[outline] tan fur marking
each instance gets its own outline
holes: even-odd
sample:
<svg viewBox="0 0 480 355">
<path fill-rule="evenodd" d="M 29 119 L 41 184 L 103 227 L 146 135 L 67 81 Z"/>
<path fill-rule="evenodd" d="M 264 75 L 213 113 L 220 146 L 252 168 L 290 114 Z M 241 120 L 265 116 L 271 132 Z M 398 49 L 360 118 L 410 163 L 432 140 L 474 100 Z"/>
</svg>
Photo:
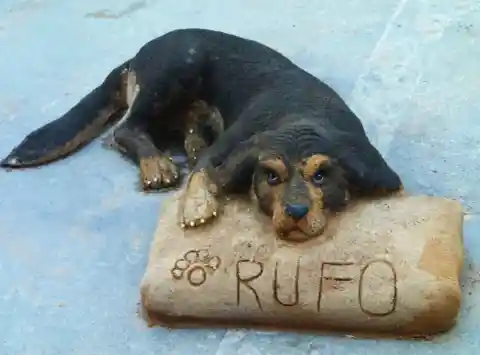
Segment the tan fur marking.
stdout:
<svg viewBox="0 0 480 355">
<path fill-rule="evenodd" d="M 281 179 L 284 180 L 288 178 L 288 172 L 287 168 L 281 158 L 274 158 L 270 159 L 260 160 L 260 165 L 278 174 Z"/>
<path fill-rule="evenodd" d="M 130 107 L 135 99 L 139 91 L 139 86 L 137 82 L 136 72 L 128 70 L 123 72 L 122 73 L 122 82 L 121 95 L 125 104 Z"/>
<path fill-rule="evenodd" d="M 61 147 L 47 154 L 36 160 L 35 164 L 44 164 L 65 156 L 77 149 L 83 144 L 87 143 L 102 133 L 104 127 L 107 123 L 112 115 L 120 109 L 125 108 L 125 98 L 124 93 L 126 90 L 127 70 L 120 74 L 122 78 L 122 84 L 118 90 L 112 93 L 111 103 L 99 111 L 97 115 L 90 125 L 81 131 Z"/>
<path fill-rule="evenodd" d="M 140 173 L 142 185 L 144 190 L 156 189 L 162 187 L 167 187 L 175 185 L 178 182 L 179 176 L 178 168 L 172 163 L 168 157 L 164 156 L 156 156 L 152 157 L 140 158 Z"/>
<path fill-rule="evenodd" d="M 185 139 L 184 144 L 184 148 L 187 156 L 189 168 L 193 168 L 198 158 L 204 149 L 208 147 L 205 141 L 199 134 L 193 133 L 187 133 Z"/>
<path fill-rule="evenodd" d="M 293 226 L 288 222 L 293 222 L 285 213 L 284 207 L 282 202 L 282 198 L 284 193 L 285 188 L 283 184 L 271 187 L 270 186 L 271 191 L 270 194 L 272 198 L 272 209 L 273 213 L 272 220 L 273 225 L 276 231 L 280 234 L 284 233 L 287 230 Z"/>
<path fill-rule="evenodd" d="M 204 124 L 212 126 L 212 127 L 216 134 L 220 134 L 223 130 L 223 119 L 219 112 L 216 108 L 210 107 L 204 100 L 199 100 L 192 103 L 188 109 L 184 118 L 185 121 L 184 136 L 185 134 L 184 147 L 188 160 L 188 164 L 190 168 L 193 168 L 204 149 L 207 148 L 207 143 L 200 133 L 200 126 Z"/>
<path fill-rule="evenodd" d="M 317 188 L 310 183 L 308 183 L 307 186 L 309 193 L 310 198 L 313 206 L 318 208 L 323 210 L 324 206 L 323 198 L 324 196 L 322 190 L 319 188 Z"/>
<path fill-rule="evenodd" d="M 328 164 L 329 162 L 329 157 L 324 155 L 318 154 L 310 157 L 302 161 L 299 167 L 306 179 L 307 178 L 311 178 L 319 168 Z"/>
<path fill-rule="evenodd" d="M 93 120 L 92 124 L 88 126 L 83 130 L 79 132 L 69 141 L 61 147 L 43 156 L 34 162 L 37 164 L 44 164 L 62 157 L 67 155 L 73 151 L 79 148 L 81 145 L 86 143 L 98 136 L 103 130 L 103 128 L 108 121 L 111 115 L 117 111 L 117 107 L 112 104 L 103 109 L 99 111 L 97 117 Z"/>
<path fill-rule="evenodd" d="M 327 221 L 326 211 L 324 209 L 323 193 L 321 189 L 314 187 L 310 182 L 307 185 L 311 202 L 310 210 L 306 217 L 299 222 L 299 227 L 307 234 L 312 236 L 317 235 L 322 232 L 326 225 Z"/>
</svg>

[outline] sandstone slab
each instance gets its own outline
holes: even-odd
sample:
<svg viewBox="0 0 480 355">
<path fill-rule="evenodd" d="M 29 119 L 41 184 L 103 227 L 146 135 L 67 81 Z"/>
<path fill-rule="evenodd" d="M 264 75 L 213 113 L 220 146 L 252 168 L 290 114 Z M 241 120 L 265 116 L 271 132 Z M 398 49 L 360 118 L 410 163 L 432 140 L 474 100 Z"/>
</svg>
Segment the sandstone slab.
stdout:
<svg viewBox="0 0 480 355">
<path fill-rule="evenodd" d="M 182 230 L 176 223 L 178 199 L 178 195 L 165 204 L 150 251 L 148 264 L 141 285 L 142 312 L 151 324 L 160 324 L 172 327 L 193 326 L 222 326 L 331 331 L 384 334 L 405 336 L 425 336 L 449 330 L 455 324 L 461 303 L 460 274 L 463 263 L 463 212 L 459 203 L 444 198 L 424 196 L 399 196 L 371 201 L 360 201 L 333 219 L 322 237 L 302 243 L 289 243 L 276 237 L 267 218 L 260 213 L 248 202 L 239 198 L 230 200 L 219 218 L 212 224 L 190 230 Z"/>
</svg>

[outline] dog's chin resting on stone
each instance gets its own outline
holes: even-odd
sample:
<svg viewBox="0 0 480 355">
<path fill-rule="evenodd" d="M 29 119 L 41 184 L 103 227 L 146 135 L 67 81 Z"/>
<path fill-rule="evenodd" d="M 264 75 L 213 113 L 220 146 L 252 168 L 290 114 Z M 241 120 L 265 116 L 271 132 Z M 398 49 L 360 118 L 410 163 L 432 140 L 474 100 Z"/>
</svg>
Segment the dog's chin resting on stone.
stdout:
<svg viewBox="0 0 480 355">
<path fill-rule="evenodd" d="M 296 221 L 285 215 L 284 211 L 280 211 L 275 213 L 272 218 L 274 230 L 279 238 L 289 241 L 298 242 L 302 242 L 320 236 L 328 225 L 328 217 L 324 214 L 313 217 L 307 216 L 303 219 L 299 221 Z"/>
</svg>

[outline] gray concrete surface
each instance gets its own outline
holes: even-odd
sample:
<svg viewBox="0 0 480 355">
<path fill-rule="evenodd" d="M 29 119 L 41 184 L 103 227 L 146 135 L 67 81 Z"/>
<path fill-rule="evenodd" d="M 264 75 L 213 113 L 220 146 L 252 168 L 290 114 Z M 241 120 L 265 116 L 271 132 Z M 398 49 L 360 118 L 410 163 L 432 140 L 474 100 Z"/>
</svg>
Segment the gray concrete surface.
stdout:
<svg viewBox="0 0 480 355">
<path fill-rule="evenodd" d="M 405 180 L 409 192 L 442 195 L 460 200 L 466 208 L 465 241 L 467 256 L 464 279 L 465 299 L 458 325 L 451 333 L 427 342 L 414 341 L 358 340 L 347 338 L 247 331 L 148 329 L 136 315 L 139 282 L 144 270 L 149 246 L 164 195 L 144 195 L 136 191 L 137 172 L 131 165 L 97 141 L 73 157 L 41 169 L 20 173 L 0 173 L 0 355 L 73 354 L 91 355 L 164 354 L 316 354 L 477 354 L 479 350 L 480 310 L 479 306 L 480 212 L 480 116 L 480 0 L 416 0 L 274 1 L 233 0 L 225 1 L 122 0 L 78 1 L 44 0 L 1 0 L 0 5 L 0 155 L 4 155 L 27 133 L 65 111 L 99 82 L 113 66 L 133 54 L 146 41 L 171 29 L 182 27 L 203 27 L 222 30 L 262 41 L 278 49 L 301 65 L 333 86 L 362 118 L 372 139 Z"/>
</svg>

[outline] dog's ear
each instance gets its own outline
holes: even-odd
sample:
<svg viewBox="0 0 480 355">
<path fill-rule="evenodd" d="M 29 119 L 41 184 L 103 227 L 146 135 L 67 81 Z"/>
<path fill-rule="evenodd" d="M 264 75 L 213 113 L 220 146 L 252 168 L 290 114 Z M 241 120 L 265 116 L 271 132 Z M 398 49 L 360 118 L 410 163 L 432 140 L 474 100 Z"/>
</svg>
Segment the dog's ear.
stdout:
<svg viewBox="0 0 480 355">
<path fill-rule="evenodd" d="M 253 172 L 258 162 L 258 157 L 260 153 L 263 140 L 263 134 L 253 136 L 239 144 L 221 161 L 212 162 L 209 168 L 210 175 L 216 182 L 220 186 L 225 189 L 229 189 L 231 186 L 238 185 L 243 185 L 251 182 Z"/>
<path fill-rule="evenodd" d="M 398 175 L 387 163 L 376 148 L 370 142 L 359 145 L 350 145 L 339 154 L 339 161 L 346 173 L 347 179 L 350 185 L 361 192 L 368 193 L 379 191 L 396 191 L 402 189 L 402 182 Z"/>
</svg>

